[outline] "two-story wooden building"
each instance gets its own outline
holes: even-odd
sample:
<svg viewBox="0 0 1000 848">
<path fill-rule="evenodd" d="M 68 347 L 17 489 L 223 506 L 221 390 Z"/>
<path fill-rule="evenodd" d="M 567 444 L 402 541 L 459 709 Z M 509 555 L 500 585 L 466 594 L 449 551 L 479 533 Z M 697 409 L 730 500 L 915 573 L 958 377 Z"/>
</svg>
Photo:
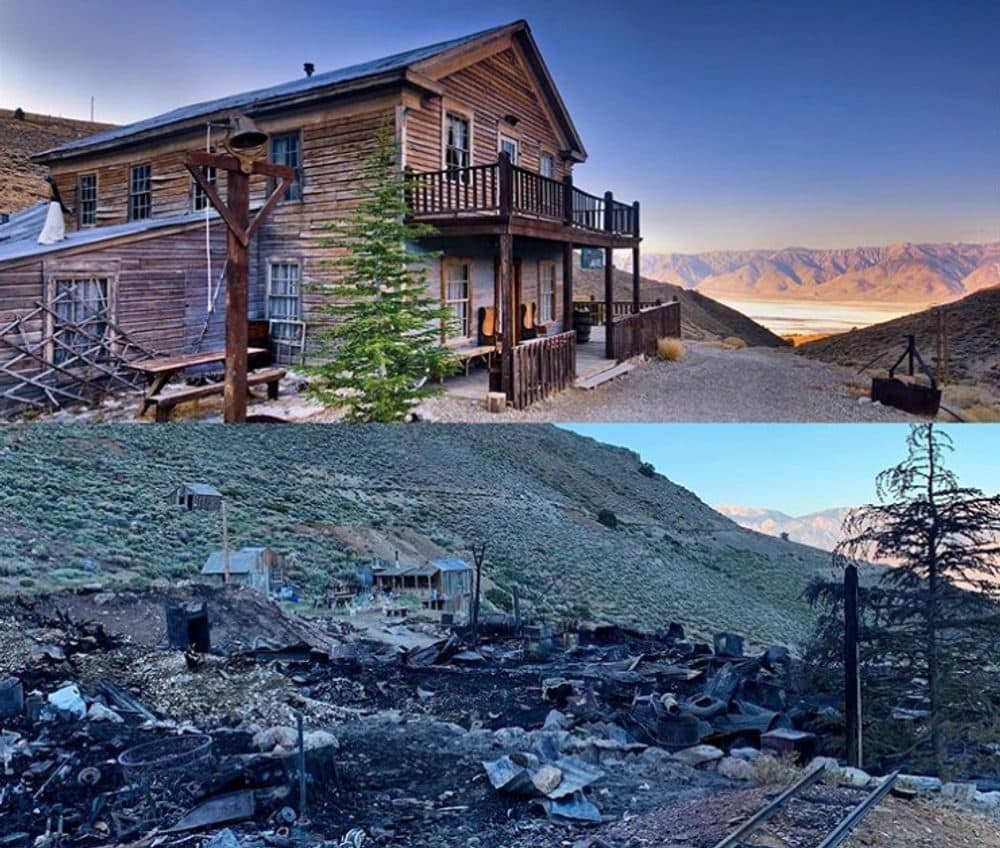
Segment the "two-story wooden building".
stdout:
<svg viewBox="0 0 1000 848">
<path fill-rule="evenodd" d="M 186 152 L 221 146 L 232 115 L 248 114 L 267 135 L 270 161 L 294 167 L 299 177 L 251 242 L 249 320 L 266 323 L 278 357 L 291 361 L 308 354 L 311 330 L 336 272 L 327 261 L 343 249 L 331 243 L 330 221 L 350 215 L 358 200 L 360 170 L 380 127 L 390 127 L 399 144 L 399 166 L 412 176 L 410 202 L 414 218 L 434 225 L 438 233 L 426 245 L 441 253 L 429 266 L 429 283 L 456 317 L 444 333 L 446 343 L 467 354 L 487 347 L 497 350 L 496 380 L 517 407 L 568 384 L 575 369 L 575 336 L 572 330 L 574 249 L 584 246 L 606 250 L 605 353 L 617 360 L 651 349 L 656 337 L 680 330 L 677 304 L 640 312 L 638 298 L 639 205 L 616 201 L 611 193 L 588 194 L 574 184 L 573 167 L 586 160 L 586 150 L 525 21 L 518 22 L 345 69 L 306 75 L 290 83 L 189 106 L 62 145 L 34 157 L 49 168 L 68 208 L 66 239 L 48 246 L 35 243 L 44 213 L 41 207 L 19 213 L 0 229 L 0 405 L 35 396 L 17 384 L 17 374 L 53 366 L 68 371 L 74 344 L 88 345 L 92 333 L 106 333 L 128 342 L 122 349 L 186 354 L 222 344 L 226 233 L 183 163 Z M 633 250 L 635 282 L 633 304 L 615 309 L 611 301 L 611 250 Z M 83 313 L 97 316 L 89 333 L 58 337 L 61 323 Z M 25 357 L 23 340 L 55 336 L 60 340 Z M 269 187 L 263 179 L 252 184 L 251 203 L 261 205 Z M 53 362 L 41 362 L 38 351 L 49 349 Z"/>
</svg>

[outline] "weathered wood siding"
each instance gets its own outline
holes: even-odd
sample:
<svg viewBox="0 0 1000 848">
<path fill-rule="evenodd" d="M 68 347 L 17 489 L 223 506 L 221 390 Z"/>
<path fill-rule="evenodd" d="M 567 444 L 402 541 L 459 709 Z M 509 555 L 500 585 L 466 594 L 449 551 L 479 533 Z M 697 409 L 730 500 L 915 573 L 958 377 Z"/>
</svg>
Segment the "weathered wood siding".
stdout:
<svg viewBox="0 0 1000 848">
<path fill-rule="evenodd" d="M 62 251 L 0 267 L 0 326 L 33 311 L 38 303 L 47 301 L 50 280 L 56 276 L 107 277 L 112 281 L 113 321 L 133 342 L 157 353 L 172 354 L 223 347 L 224 284 L 218 294 L 215 314 L 209 314 L 207 303 L 207 266 L 204 228 L 197 226 L 167 233 L 153 233 L 70 251 Z M 225 263 L 225 234 L 220 221 L 212 224 L 212 268 L 217 284 Z M 46 331 L 45 319 L 40 316 L 24 326 L 27 338 L 38 341 Z M 263 293 L 258 286 L 251 286 L 251 316 L 262 309 Z M 6 361 L 14 354 L 11 348 L 0 343 L 0 358 Z M 0 386 L 8 387 L 13 382 L 0 375 Z M 36 363 L 25 366 L 37 370 Z"/>
<path fill-rule="evenodd" d="M 557 180 L 570 172 L 570 163 L 563 162 L 559 155 L 562 143 L 540 103 L 530 74 L 514 48 L 509 48 L 439 80 L 446 90 L 443 98 L 425 98 L 419 107 L 411 106 L 407 111 L 405 133 L 406 146 L 405 161 L 407 166 L 416 171 L 430 171 L 443 169 L 443 115 L 450 107 L 460 113 L 469 113 L 472 120 L 472 149 L 474 166 L 497 161 L 500 131 L 519 141 L 521 167 L 538 172 L 542 153 L 553 155 Z M 503 120 L 509 113 L 519 120 L 513 128 Z"/>
</svg>

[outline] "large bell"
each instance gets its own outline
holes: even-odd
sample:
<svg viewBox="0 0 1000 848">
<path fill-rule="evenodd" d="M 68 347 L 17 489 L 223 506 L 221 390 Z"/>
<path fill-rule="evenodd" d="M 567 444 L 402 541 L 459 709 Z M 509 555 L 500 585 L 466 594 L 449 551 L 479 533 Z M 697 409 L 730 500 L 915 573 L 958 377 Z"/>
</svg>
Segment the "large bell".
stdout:
<svg viewBox="0 0 1000 848">
<path fill-rule="evenodd" d="M 250 117 L 240 114 L 230 118 L 227 140 L 227 147 L 235 152 L 253 150 L 261 148 L 268 141 L 268 135 L 259 129 Z"/>
</svg>

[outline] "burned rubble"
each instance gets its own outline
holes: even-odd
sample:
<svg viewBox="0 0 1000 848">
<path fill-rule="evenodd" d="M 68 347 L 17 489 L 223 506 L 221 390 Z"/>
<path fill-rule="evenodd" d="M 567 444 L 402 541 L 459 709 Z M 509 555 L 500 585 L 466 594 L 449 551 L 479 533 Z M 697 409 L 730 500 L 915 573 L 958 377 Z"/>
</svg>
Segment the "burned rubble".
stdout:
<svg viewBox="0 0 1000 848">
<path fill-rule="evenodd" d="M 781 646 L 747 651 L 740 636 L 720 633 L 711 645 L 686 638 L 679 624 L 650 634 L 611 625 L 582 624 L 557 631 L 542 622 L 522 624 L 503 616 L 487 616 L 478 628 L 386 620 L 385 631 L 409 628 L 425 637 L 409 648 L 355 630 L 341 619 L 303 625 L 296 642 L 252 638 L 248 644 L 207 647 L 197 627 L 191 645 L 176 625 L 187 613 L 165 609 L 159 645 L 146 644 L 59 609 L 12 605 L 4 617 L 4 643 L 14 645 L 0 670 L 0 813 L 5 821 L 0 846 L 187 844 L 195 838 L 212 847 L 308 844 L 400 846 L 429 842 L 443 846 L 586 845 L 603 826 L 668 804 L 747 787 L 761 758 L 800 759 L 831 753 L 823 729 L 838 720 L 836 711 L 797 692 L 795 656 Z M 213 603 L 189 609 L 212 630 Z"/>
</svg>

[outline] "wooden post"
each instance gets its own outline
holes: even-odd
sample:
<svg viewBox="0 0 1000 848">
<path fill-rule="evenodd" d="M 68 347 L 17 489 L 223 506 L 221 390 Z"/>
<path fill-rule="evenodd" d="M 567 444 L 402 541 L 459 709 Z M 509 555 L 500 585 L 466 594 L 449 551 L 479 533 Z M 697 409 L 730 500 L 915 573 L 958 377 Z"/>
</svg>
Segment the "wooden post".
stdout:
<svg viewBox="0 0 1000 848">
<path fill-rule="evenodd" d="M 844 604 L 845 626 L 844 649 L 845 690 L 846 746 L 847 765 L 861 769 L 863 759 L 862 742 L 862 723 L 861 690 L 859 667 L 859 604 L 858 571 L 856 566 L 848 565 L 845 570 L 844 585 Z"/>
<path fill-rule="evenodd" d="M 486 545 L 483 543 L 480 545 L 471 547 L 476 568 L 476 584 L 474 589 L 474 593 L 472 611 L 472 633 L 474 645 L 478 646 L 480 604 L 481 592 L 481 582 L 482 566 L 484 561 Z"/>
<path fill-rule="evenodd" d="M 223 564 L 224 584 L 230 583 L 230 555 L 228 525 L 227 509 L 225 500 L 223 499 L 220 504 L 221 510 L 222 533 L 223 539 L 223 550 L 222 554 L 223 560 Z"/>
<path fill-rule="evenodd" d="M 563 222 L 568 226 L 572 226 L 574 222 L 574 213 L 573 204 L 574 196 L 573 179 L 572 174 L 567 174 L 563 179 L 564 192 L 563 199 Z"/>
<path fill-rule="evenodd" d="M 504 233 L 499 236 L 499 249 L 500 257 L 499 268 L 500 286 L 499 337 L 501 344 L 501 390 L 511 401 L 514 397 L 514 348 L 516 337 L 516 325 L 518 318 L 515 314 L 516 297 L 513 282 L 513 237 L 508 233 Z"/>
<path fill-rule="evenodd" d="M 633 203 L 633 236 L 635 240 L 633 250 L 632 249 L 633 257 L 632 304 L 632 314 L 640 312 L 640 265 L 639 228 L 639 216 L 640 212 L 639 201 Z"/>
<path fill-rule="evenodd" d="M 573 330 L 573 300 L 574 252 L 572 242 L 566 242 L 563 249 L 563 310 L 564 316 L 563 331 Z"/>
<path fill-rule="evenodd" d="M 605 248 L 604 267 L 605 330 L 605 358 L 614 359 L 613 328 L 614 277 L 613 272 L 613 248 Z M 613 193 L 609 191 L 604 194 L 604 230 L 610 235 L 613 229 L 613 208 L 614 202 Z"/>
<path fill-rule="evenodd" d="M 509 154 L 505 152 L 500 152 L 498 159 L 499 211 L 500 217 L 509 221 L 513 208 L 513 167 Z"/>
<path fill-rule="evenodd" d="M 227 232 L 226 316 L 226 346 L 224 400 L 224 423 L 245 423 L 247 406 L 248 273 L 249 262 L 247 245 L 241 241 L 236 231 L 230 228 Z M 232 215 L 234 224 L 245 232 L 249 225 L 249 175 L 238 170 L 228 172 L 227 202 Z"/>
</svg>

